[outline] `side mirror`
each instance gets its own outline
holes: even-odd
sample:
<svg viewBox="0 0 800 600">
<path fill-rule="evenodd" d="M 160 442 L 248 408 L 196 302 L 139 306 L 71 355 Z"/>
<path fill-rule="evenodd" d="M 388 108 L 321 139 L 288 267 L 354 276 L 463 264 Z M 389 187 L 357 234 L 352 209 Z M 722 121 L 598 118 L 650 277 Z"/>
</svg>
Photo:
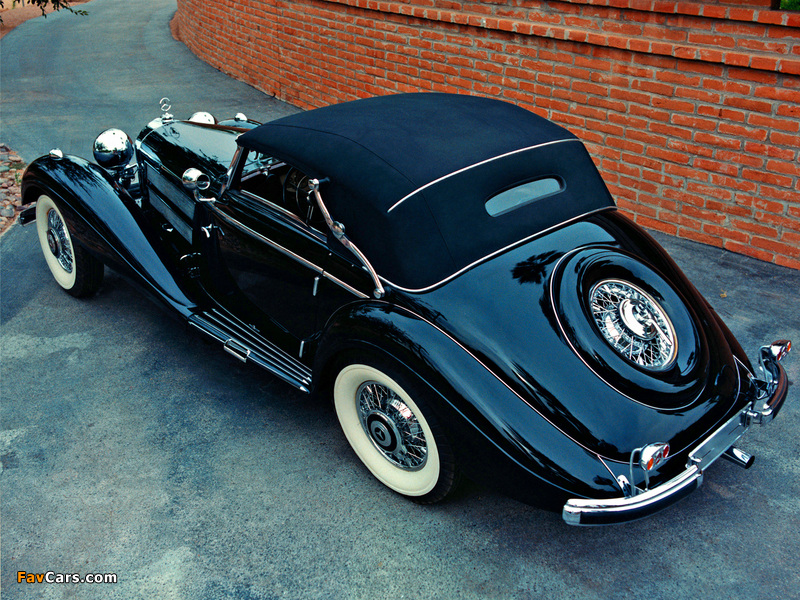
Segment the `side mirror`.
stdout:
<svg viewBox="0 0 800 600">
<path fill-rule="evenodd" d="M 182 174 L 182 184 L 186 190 L 193 192 L 195 199 L 199 202 L 213 202 L 215 198 L 205 198 L 201 196 L 201 193 L 209 188 L 211 183 L 210 178 L 203 172 L 195 168 L 189 168 Z"/>
</svg>

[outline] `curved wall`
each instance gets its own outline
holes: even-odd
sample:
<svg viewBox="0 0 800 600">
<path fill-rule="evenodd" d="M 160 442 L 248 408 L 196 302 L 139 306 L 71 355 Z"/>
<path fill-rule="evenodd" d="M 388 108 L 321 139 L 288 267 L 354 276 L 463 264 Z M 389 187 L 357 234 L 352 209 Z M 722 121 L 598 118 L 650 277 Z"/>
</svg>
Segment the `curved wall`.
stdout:
<svg viewBox="0 0 800 600">
<path fill-rule="evenodd" d="M 769 1 L 751 0 L 730 4 L 664 0 L 487 0 L 468 2 L 437 0 L 382 1 L 378 0 L 178 0 L 178 19 L 182 39 L 192 51 L 217 68 L 287 102 L 307 108 L 373 95 L 424 90 L 487 95 L 515 102 L 566 126 L 587 143 L 619 206 L 643 226 L 795 268 L 800 265 L 800 14 L 769 10 Z"/>
</svg>

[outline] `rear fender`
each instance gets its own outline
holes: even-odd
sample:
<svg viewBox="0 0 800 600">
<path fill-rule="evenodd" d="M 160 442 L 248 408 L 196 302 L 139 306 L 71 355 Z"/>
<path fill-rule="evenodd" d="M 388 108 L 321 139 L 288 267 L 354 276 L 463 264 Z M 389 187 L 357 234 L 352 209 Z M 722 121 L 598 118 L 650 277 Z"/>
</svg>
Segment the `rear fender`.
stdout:
<svg viewBox="0 0 800 600">
<path fill-rule="evenodd" d="M 427 320 L 405 309 L 378 301 L 347 306 L 334 316 L 322 337 L 315 356 L 315 379 L 326 392 L 335 376 L 335 366 L 347 353 L 359 351 L 386 356 L 399 363 L 431 392 L 427 401 L 446 430 L 458 456 L 459 465 L 469 477 L 525 502 L 560 510 L 562 500 L 571 493 L 583 497 L 610 497 L 621 493 L 612 475 L 598 457 L 566 436 L 545 419 L 456 341 Z"/>
<path fill-rule="evenodd" d="M 178 276 L 168 266 L 167 255 L 158 235 L 127 192 L 114 181 L 106 171 L 84 159 L 73 156 L 56 157 L 44 156 L 30 164 L 23 175 L 22 194 L 24 205 L 34 202 L 43 194 L 49 195 L 59 206 L 75 239 L 90 252 L 143 286 L 145 290 L 184 316 L 191 314 L 194 304 L 184 292 Z"/>
</svg>

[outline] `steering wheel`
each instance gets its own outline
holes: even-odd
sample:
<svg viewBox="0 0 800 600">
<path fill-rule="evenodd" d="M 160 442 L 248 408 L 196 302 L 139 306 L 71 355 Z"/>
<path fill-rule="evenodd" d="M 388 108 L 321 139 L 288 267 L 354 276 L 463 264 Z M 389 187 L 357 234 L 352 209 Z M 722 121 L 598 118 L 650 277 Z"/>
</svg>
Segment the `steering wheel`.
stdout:
<svg viewBox="0 0 800 600">
<path fill-rule="evenodd" d="M 312 192 L 309 182 L 309 177 L 304 174 L 299 170 L 293 167 L 287 174 L 283 184 L 283 202 L 285 207 L 293 212 L 305 222 L 309 221 L 313 212 L 314 204 L 310 197 Z"/>
</svg>

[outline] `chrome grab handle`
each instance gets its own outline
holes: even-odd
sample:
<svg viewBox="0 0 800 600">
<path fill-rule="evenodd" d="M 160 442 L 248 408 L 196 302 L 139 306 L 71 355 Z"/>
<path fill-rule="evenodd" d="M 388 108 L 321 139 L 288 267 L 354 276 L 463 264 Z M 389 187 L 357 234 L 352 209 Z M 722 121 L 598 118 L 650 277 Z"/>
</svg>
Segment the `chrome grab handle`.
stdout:
<svg viewBox="0 0 800 600">
<path fill-rule="evenodd" d="M 322 199 L 319 189 L 320 181 L 317 179 L 310 179 L 309 183 L 321 212 L 329 228 L 340 243 L 355 255 L 370 275 L 374 283 L 375 287 L 373 294 L 377 298 L 382 298 L 385 294 L 385 290 L 379 279 L 378 275 L 366 257 L 346 236 L 344 225 L 339 222 L 333 220 Z"/>
</svg>

